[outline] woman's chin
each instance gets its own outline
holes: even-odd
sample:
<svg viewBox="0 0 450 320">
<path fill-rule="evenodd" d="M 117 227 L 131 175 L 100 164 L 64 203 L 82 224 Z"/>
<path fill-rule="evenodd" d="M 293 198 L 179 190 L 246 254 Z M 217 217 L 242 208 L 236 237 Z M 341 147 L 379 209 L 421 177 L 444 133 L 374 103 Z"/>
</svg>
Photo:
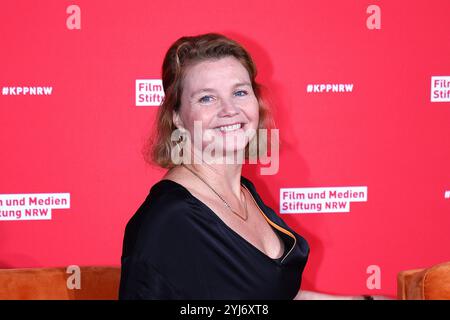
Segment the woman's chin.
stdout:
<svg viewBox="0 0 450 320">
<path fill-rule="evenodd" d="M 245 157 L 245 152 L 246 144 L 237 144 L 233 142 L 226 144 L 221 147 L 217 147 L 216 149 L 208 147 L 203 149 L 203 153 L 202 157 L 204 161 L 211 164 L 215 163 L 216 164 L 221 164 L 225 163 L 230 164 L 242 164 Z"/>
</svg>

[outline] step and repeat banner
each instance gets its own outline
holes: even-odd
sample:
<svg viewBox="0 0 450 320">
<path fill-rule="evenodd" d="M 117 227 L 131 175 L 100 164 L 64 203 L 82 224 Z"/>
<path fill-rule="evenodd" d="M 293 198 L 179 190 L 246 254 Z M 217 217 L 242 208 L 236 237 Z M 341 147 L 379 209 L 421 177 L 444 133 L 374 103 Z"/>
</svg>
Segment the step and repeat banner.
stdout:
<svg viewBox="0 0 450 320">
<path fill-rule="evenodd" d="M 280 144 L 279 163 L 271 175 L 261 175 L 261 169 L 271 164 L 244 164 L 243 174 L 254 183 L 263 200 L 293 228 L 309 241 L 311 252 L 303 277 L 302 288 L 332 294 L 377 294 L 395 296 L 397 273 L 404 270 L 427 267 L 450 259 L 450 0 L 386 1 L 202 1 L 146 0 L 124 1 L 3 1 L 0 12 L 0 143 L 0 268 L 106 265 L 119 266 L 125 225 L 144 200 L 153 184 L 160 180 L 166 170 L 145 163 L 142 151 L 152 129 L 158 107 L 164 96 L 161 80 L 162 60 L 169 46 L 180 37 L 212 32 L 221 33 L 241 43 L 252 54 L 258 69 L 257 80 L 263 85 L 279 132 Z"/>
</svg>

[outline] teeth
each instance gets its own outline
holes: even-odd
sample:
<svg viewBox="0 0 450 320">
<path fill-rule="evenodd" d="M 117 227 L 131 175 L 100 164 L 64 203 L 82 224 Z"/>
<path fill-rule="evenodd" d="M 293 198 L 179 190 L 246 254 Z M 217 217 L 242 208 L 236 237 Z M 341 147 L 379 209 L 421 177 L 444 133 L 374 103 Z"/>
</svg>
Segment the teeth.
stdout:
<svg viewBox="0 0 450 320">
<path fill-rule="evenodd" d="M 227 126 L 223 126 L 216 129 L 217 130 L 219 130 L 223 132 L 233 131 L 238 129 L 241 128 L 241 124 L 239 122 L 238 124 Z"/>
</svg>

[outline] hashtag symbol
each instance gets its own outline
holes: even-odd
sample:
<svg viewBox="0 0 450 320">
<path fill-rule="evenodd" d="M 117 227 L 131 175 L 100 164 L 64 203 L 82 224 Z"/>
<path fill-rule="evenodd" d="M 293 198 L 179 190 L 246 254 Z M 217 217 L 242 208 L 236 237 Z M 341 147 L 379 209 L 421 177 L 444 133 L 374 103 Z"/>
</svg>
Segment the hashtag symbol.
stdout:
<svg viewBox="0 0 450 320">
<path fill-rule="evenodd" d="M 308 84 L 307 87 L 307 92 L 312 92 L 313 88 L 313 85 L 312 84 Z"/>
<path fill-rule="evenodd" d="M 8 95 L 8 87 L 2 87 L 2 95 Z"/>
</svg>

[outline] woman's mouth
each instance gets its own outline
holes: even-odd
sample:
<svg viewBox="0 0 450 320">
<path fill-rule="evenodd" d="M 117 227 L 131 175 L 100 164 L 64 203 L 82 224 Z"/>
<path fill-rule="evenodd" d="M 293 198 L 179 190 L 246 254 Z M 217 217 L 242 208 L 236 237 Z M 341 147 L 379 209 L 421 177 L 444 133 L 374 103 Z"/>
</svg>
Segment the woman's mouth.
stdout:
<svg viewBox="0 0 450 320">
<path fill-rule="evenodd" d="M 214 130 L 219 131 L 223 133 L 225 133 L 235 131 L 241 129 L 242 125 L 242 123 L 236 123 L 236 124 L 214 128 Z"/>
</svg>

